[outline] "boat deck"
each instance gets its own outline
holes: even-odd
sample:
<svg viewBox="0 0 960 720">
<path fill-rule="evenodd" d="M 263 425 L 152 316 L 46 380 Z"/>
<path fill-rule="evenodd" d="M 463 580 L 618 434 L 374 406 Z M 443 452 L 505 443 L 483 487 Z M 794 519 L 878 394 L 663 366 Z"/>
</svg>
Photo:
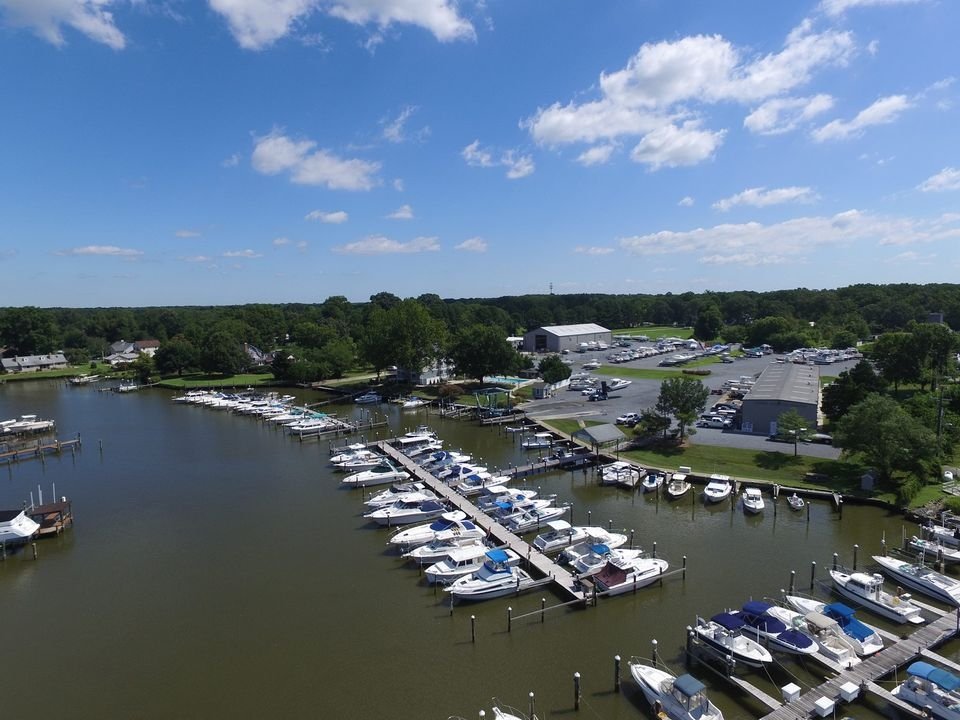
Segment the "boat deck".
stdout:
<svg viewBox="0 0 960 720">
<path fill-rule="evenodd" d="M 484 513 L 471 502 L 386 442 L 382 441 L 376 444 L 379 449 L 400 464 L 416 479 L 423 482 L 454 507 L 464 512 L 479 526 L 485 530 L 490 538 L 499 545 L 509 548 L 523 558 L 558 589 L 571 600 L 587 602 L 587 598 L 577 578 L 565 568 L 537 550 L 518 536 Z"/>
</svg>

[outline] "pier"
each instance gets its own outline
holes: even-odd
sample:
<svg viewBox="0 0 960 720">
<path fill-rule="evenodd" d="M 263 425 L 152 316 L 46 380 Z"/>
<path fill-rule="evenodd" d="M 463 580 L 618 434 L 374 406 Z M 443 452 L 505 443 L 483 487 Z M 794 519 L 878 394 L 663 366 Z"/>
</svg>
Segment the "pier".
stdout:
<svg viewBox="0 0 960 720">
<path fill-rule="evenodd" d="M 26 444 L 19 447 L 0 451 L 0 462 L 17 462 L 21 460 L 42 457 L 49 454 L 59 454 L 66 450 L 74 452 L 81 447 L 81 439 L 79 433 L 76 437 L 68 440 L 52 439 L 39 439 L 34 443 Z"/>
</svg>

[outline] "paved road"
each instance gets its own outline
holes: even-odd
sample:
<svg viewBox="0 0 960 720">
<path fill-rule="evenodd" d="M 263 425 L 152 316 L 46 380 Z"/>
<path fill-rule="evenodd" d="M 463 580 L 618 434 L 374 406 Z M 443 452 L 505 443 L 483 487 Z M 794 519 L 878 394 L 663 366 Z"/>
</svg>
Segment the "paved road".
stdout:
<svg viewBox="0 0 960 720">
<path fill-rule="evenodd" d="M 612 395 L 605 401 L 589 401 L 577 391 L 562 391 L 554 398 L 529 403 L 523 407 L 530 417 L 546 419 L 550 418 L 571 417 L 613 422 L 617 416 L 630 412 L 639 412 L 656 404 L 660 388 L 660 380 L 633 379 L 632 385 Z M 716 429 L 697 428 L 691 443 L 791 453 L 795 450 L 792 444 L 772 442 L 762 435 L 752 435 Z M 712 389 L 720 389 L 725 380 L 737 380 L 742 376 L 756 376 L 773 361 L 774 355 L 761 358 L 741 358 L 732 363 L 719 363 L 708 366 L 712 374 L 703 378 L 704 383 Z M 834 459 L 840 455 L 839 450 L 828 445 L 812 444 L 801 444 L 797 447 L 799 454 Z M 604 360 L 611 350 L 566 356 L 575 360 L 574 372 L 578 372 L 581 365 L 591 359 Z M 818 366 L 825 375 L 835 376 L 855 365 L 856 360 L 827 366 Z M 662 356 L 655 356 L 623 364 L 623 367 L 644 368 L 656 368 Z M 718 398 L 711 395 L 707 406 Z M 618 365 L 604 365 L 615 371 Z"/>
</svg>

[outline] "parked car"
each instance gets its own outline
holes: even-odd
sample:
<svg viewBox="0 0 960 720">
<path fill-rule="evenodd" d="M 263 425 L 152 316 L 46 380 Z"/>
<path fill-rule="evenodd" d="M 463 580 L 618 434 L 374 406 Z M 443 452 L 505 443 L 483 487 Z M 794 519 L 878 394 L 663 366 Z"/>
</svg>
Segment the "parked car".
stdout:
<svg viewBox="0 0 960 720">
<path fill-rule="evenodd" d="M 697 422 L 697 426 L 716 429 L 725 429 L 731 427 L 732 423 L 730 419 L 719 417 L 711 417 L 709 418 L 702 418 Z"/>
<path fill-rule="evenodd" d="M 832 444 L 833 440 L 829 434 L 819 433 L 815 433 L 810 435 L 802 439 L 806 442 L 812 443 L 827 444 Z"/>
<path fill-rule="evenodd" d="M 633 427 L 640 421 L 641 417 L 639 413 L 634 412 L 630 412 L 616 418 L 615 423 L 619 425 L 625 425 L 629 427 Z"/>
</svg>

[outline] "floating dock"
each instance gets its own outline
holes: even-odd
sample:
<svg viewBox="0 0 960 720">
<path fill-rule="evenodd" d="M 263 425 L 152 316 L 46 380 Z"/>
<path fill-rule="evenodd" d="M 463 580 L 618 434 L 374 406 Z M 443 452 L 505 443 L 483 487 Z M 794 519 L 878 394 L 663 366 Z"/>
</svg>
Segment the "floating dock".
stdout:
<svg viewBox="0 0 960 720">
<path fill-rule="evenodd" d="M 79 433 L 76 438 L 66 440 L 54 439 L 39 439 L 35 442 L 17 448 L 7 449 L 0 451 L 0 462 L 17 462 L 21 460 L 41 457 L 51 454 L 59 454 L 67 450 L 74 452 L 81 447 L 81 439 Z"/>
</svg>

